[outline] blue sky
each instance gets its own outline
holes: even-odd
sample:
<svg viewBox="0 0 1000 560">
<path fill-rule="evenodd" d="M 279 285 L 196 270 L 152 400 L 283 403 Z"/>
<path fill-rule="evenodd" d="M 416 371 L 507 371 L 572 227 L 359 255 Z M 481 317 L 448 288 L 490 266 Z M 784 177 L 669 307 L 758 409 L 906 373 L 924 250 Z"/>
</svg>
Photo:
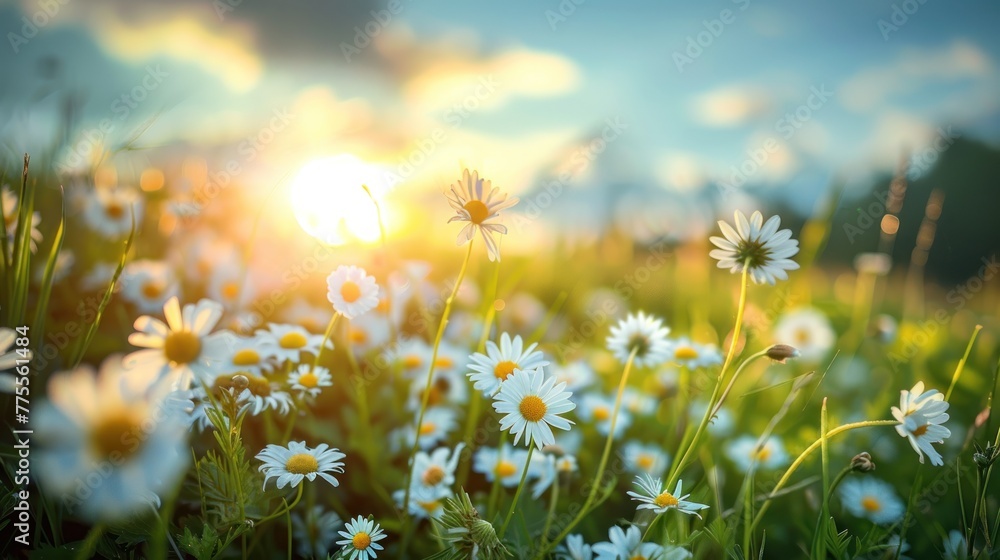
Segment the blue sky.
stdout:
<svg viewBox="0 0 1000 560">
<path fill-rule="evenodd" d="M 460 164 L 478 167 L 514 192 L 529 190 L 540 173 L 564 163 L 566 151 L 586 140 L 610 117 L 629 123 L 627 131 L 596 160 L 624 158 L 632 175 L 668 191 L 693 193 L 730 180 L 733 171 L 773 139 L 777 147 L 749 179 L 800 196 L 805 211 L 832 174 L 862 177 L 891 168 L 905 146 L 920 150 L 949 126 L 967 136 L 997 141 L 1000 94 L 998 8 L 991 2 L 767 2 L 755 0 L 701 2 L 608 2 L 603 0 L 484 3 L 405 0 L 384 24 L 371 15 L 389 6 L 383 2 L 293 2 L 282 8 L 247 0 L 219 16 L 208 2 L 189 0 L 167 3 L 98 0 L 64 5 L 15 54 L 11 38 L 40 8 L 37 2 L 6 3 L 0 10 L 0 26 L 9 38 L 0 55 L 8 78 L 0 87 L 0 108 L 8 118 L 0 130 L 10 154 L 37 149 L 53 134 L 59 119 L 55 93 L 74 90 L 83 94 L 82 130 L 119 115 L 113 102 L 140 85 L 152 65 L 168 75 L 105 138 L 112 145 L 154 115 L 158 118 L 140 140 L 151 146 L 182 146 L 202 154 L 210 169 L 234 154 L 243 138 L 260 132 L 275 111 L 289 109 L 297 118 L 266 147 L 267 157 L 253 162 L 270 178 L 313 158 L 347 151 L 395 169 L 418 153 L 437 128 L 445 133 L 401 184 L 417 191 L 448 181 Z M 343 50 L 366 25 L 378 34 L 348 62 Z M 878 21 L 892 22 L 894 9 L 911 11 L 904 23 L 884 36 Z M 702 50 L 679 70 L 676 60 L 701 33 Z M 41 60 L 59 59 L 62 71 L 55 80 L 37 72 Z M 798 110 L 804 118 L 787 138 L 781 118 Z M 486 76 L 499 84 L 492 93 L 476 94 Z M 143 151 L 139 167 L 168 156 Z M 825 99 L 809 98 L 817 89 L 831 92 Z M 458 115 L 453 108 L 464 103 L 475 107 Z"/>
</svg>

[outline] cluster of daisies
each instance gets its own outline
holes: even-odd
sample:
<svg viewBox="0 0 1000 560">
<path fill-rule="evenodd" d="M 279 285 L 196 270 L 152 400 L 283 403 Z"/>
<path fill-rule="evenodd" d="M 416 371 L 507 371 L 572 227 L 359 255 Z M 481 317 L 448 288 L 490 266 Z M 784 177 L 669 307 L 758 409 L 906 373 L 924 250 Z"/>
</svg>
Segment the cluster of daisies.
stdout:
<svg viewBox="0 0 1000 560">
<path fill-rule="evenodd" d="M 135 261 L 125 270 L 123 296 L 142 312 L 128 341 L 140 351 L 107 357 L 98 372 L 87 366 L 53 376 L 35 428 L 43 444 L 39 472 L 48 487 L 79 503 L 84 513 L 104 520 L 158 505 L 161 493 L 174 487 L 189 466 L 189 429 L 215 429 L 220 397 L 228 395 L 243 414 L 285 416 L 307 410 L 334 381 L 333 373 L 319 365 L 323 354 L 334 347 L 330 335 L 337 320 L 344 319 L 347 351 L 379 356 L 400 373 L 408 388 L 405 411 L 414 422 L 391 433 L 389 451 L 407 454 L 407 483 L 391 496 L 410 519 L 441 519 L 448 499 L 457 495 L 456 477 L 466 444 L 454 437 L 471 398 L 490 401 L 502 436 L 497 446 L 480 445 L 471 450 L 471 470 L 495 487 L 518 488 L 529 483 L 535 499 L 580 472 L 577 457 L 589 429 L 605 439 L 636 479 L 625 495 L 636 503 L 636 510 L 662 515 L 671 511 L 700 518 L 707 505 L 690 500 L 681 480 L 666 476 L 673 460 L 660 443 L 629 436 L 653 420 L 660 403 L 652 391 L 623 383 L 618 393 L 606 392 L 590 363 L 580 360 L 554 364 L 535 343 L 500 327 L 495 341 L 472 316 L 457 315 L 433 346 L 420 337 L 398 335 L 407 303 L 432 301 L 440 292 L 427 278 L 428 268 L 409 264 L 399 271 L 403 281 L 382 286 L 361 268 L 341 265 L 327 279 L 327 298 L 333 310 L 298 309 L 299 320 L 249 329 L 218 328 L 224 316 L 240 316 L 249 283 L 238 274 L 220 273 L 210 280 L 209 298 L 181 306 L 171 266 L 159 261 Z M 663 319 L 638 311 L 611 327 L 605 349 L 627 367 L 642 368 L 665 395 L 677 390 L 683 373 L 702 372 L 725 363 L 721 349 L 685 336 L 673 338 Z M 768 285 L 786 279 L 799 245 L 775 218 L 735 213 L 735 227 L 720 221 L 723 237 L 711 237 L 718 266 Z M 386 533 L 373 518 L 359 516 L 346 522 L 320 505 L 291 515 L 299 553 L 321 557 L 338 545 L 344 558 L 368 560 L 382 551 Z M 320 480 L 339 487 L 346 454 L 328 444 L 269 443 L 256 455 L 265 488 L 297 489 Z M 458 221 L 468 222 L 457 237 L 461 245 L 481 235 L 491 260 L 500 260 L 498 236 L 506 233 L 498 214 L 517 203 L 468 169 L 446 195 Z M 898 433 L 909 441 L 922 463 L 926 454 L 934 465 L 944 464 L 935 446 L 949 437 L 947 404 L 942 394 L 917 383 L 892 410 Z M 693 421 L 713 410 L 708 434 L 726 442 L 725 454 L 739 471 L 781 468 L 790 462 L 780 438 L 741 434 L 731 438 L 735 425 L 731 413 L 716 403 L 695 400 L 684 411 Z M 692 554 L 684 548 L 648 542 L 638 526 L 611 526 L 606 541 L 587 545 L 581 535 L 571 533 L 559 546 L 562 554 L 575 559 L 685 559 Z M 824 314 L 813 308 L 798 308 L 783 315 L 774 327 L 773 342 L 795 347 L 798 359 L 821 362 L 835 346 L 835 332 Z M 888 484 L 866 476 L 845 481 L 838 492 L 846 510 L 880 524 L 897 522 L 904 507 Z M 123 220 L 138 203 L 125 192 L 97 195 L 86 212 L 115 219 L 101 226 L 108 237 L 127 233 Z M 475 299 L 474 287 L 455 286 L 458 299 Z M 468 340 L 485 340 L 482 352 L 470 350 Z M 2 330 L 0 351 L 6 352 L 12 338 Z M 97 473 L 101 484 L 88 483 Z M 6 354 L 0 365 L 10 367 Z"/>
</svg>

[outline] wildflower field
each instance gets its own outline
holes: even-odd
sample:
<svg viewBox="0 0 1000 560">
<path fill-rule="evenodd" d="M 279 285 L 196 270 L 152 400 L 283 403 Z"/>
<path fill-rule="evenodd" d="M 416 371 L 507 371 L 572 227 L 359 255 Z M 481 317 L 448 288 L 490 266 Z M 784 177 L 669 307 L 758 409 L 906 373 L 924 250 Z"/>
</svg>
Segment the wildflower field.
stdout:
<svg viewBox="0 0 1000 560">
<path fill-rule="evenodd" d="M 852 268 L 824 269 L 816 263 L 831 229 L 828 213 L 809 220 L 799 232 L 782 228 L 781 217 L 735 211 L 700 240 L 640 242 L 618 234 L 584 247 L 538 245 L 538 250 L 505 255 L 504 243 L 525 231 L 512 218 L 520 201 L 473 170 L 464 170 L 432 200 L 451 217 L 426 222 L 419 235 L 387 237 L 356 249 L 331 246 L 320 239 L 300 263 L 281 264 L 280 250 L 254 237 L 268 214 L 247 212 L 234 237 L 207 240 L 208 226 L 152 243 L 163 202 L 127 188 L 62 192 L 27 160 L 4 192 L 3 329 L 5 416 L 15 438 L 4 452 L 3 525 L 7 534 L 30 535 L 31 557 L 184 558 L 580 558 L 992 558 L 1000 519 L 992 472 L 1000 431 L 990 408 L 997 381 L 997 294 L 988 258 L 979 274 L 951 291 L 895 269 L 887 253 L 861 253 Z M 68 272 L 63 255 L 76 253 L 75 272 Z M 23 542 L 16 539 L 5 545 L 10 558 Z"/>
</svg>

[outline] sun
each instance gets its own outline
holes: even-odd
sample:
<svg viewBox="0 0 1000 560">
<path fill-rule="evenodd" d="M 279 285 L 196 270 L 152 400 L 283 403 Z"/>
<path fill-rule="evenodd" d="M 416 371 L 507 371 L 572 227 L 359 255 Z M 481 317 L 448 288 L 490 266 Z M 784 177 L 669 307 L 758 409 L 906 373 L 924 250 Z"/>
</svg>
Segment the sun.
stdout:
<svg viewBox="0 0 1000 560">
<path fill-rule="evenodd" d="M 352 155 L 345 154 L 311 161 L 303 166 L 293 180 L 290 187 L 290 200 L 296 220 L 305 231 L 318 240 L 331 245 L 340 245 L 352 242 L 374 242 L 381 238 L 378 213 L 372 198 L 382 207 L 383 218 L 385 222 L 385 208 L 382 200 L 388 189 L 385 175 L 377 166 L 367 163 Z M 370 197 L 364 186 L 372 193 Z"/>
</svg>

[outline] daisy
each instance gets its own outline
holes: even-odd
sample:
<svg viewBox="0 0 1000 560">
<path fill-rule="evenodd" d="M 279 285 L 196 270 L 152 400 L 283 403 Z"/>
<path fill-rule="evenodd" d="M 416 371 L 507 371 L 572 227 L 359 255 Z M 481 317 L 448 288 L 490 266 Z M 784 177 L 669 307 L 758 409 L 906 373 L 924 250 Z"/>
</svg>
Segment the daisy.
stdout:
<svg viewBox="0 0 1000 560">
<path fill-rule="evenodd" d="M 619 453 L 627 470 L 637 474 L 643 474 L 655 477 L 659 477 L 663 475 L 670 463 L 670 456 L 659 447 L 653 444 L 645 444 L 635 441 L 630 441 L 624 445 Z"/>
<path fill-rule="evenodd" d="M 508 430 L 515 436 L 514 445 L 524 434 L 526 447 L 533 442 L 539 449 L 555 442 L 550 426 L 569 431 L 571 422 L 559 416 L 576 408 L 575 404 L 569 400 L 571 393 L 564 390 L 565 383 L 556 384 L 555 378 L 545 379 L 542 368 L 529 371 L 516 370 L 501 387 L 494 400 L 493 407 L 499 414 L 507 414 L 500 421 L 500 430 Z"/>
<path fill-rule="evenodd" d="M 968 552 L 967 541 L 964 535 L 959 531 L 955 530 L 951 530 L 944 542 L 943 558 L 946 560 L 967 560 L 968 556 Z"/>
<path fill-rule="evenodd" d="M 456 427 L 457 423 L 455 412 L 450 409 L 438 406 L 426 410 L 423 421 L 419 429 L 419 448 L 428 449 L 445 440 Z M 413 445 L 414 435 L 412 426 L 405 429 L 407 445 Z"/>
<path fill-rule="evenodd" d="M 532 455 L 532 461 L 529 466 L 528 479 L 537 479 L 532 489 L 532 497 L 537 500 L 561 476 L 567 477 L 578 471 L 578 464 L 574 456 L 557 452 L 549 452 L 550 447 L 545 447 L 543 455 Z"/>
<path fill-rule="evenodd" d="M 691 557 L 690 553 L 683 549 L 676 547 L 665 548 L 659 544 L 642 542 L 642 533 L 638 526 L 632 525 L 626 531 L 616 525 L 609 530 L 609 541 L 594 544 L 591 549 L 596 555 L 595 560 L 679 560 Z"/>
<path fill-rule="evenodd" d="M 626 361 L 631 353 L 635 350 L 635 364 L 641 366 L 656 366 L 662 364 L 669 357 L 670 345 L 667 337 L 670 329 L 662 325 L 662 321 L 641 311 L 636 314 L 630 314 L 611 329 L 611 333 L 607 340 L 608 349 L 622 362 Z"/>
<path fill-rule="evenodd" d="M 612 414 L 614 410 L 614 398 L 601 395 L 585 394 L 581 399 L 577 415 L 583 422 L 594 423 L 596 428 L 601 435 L 606 436 L 610 433 L 612 421 Z M 613 438 L 618 439 L 630 425 L 632 420 L 631 414 L 625 410 L 619 410 Z"/>
<path fill-rule="evenodd" d="M 172 270 L 166 262 L 149 260 L 139 260 L 127 264 L 123 270 L 120 280 L 123 298 L 134 304 L 140 313 L 151 313 L 163 308 L 167 300 L 178 295 L 178 283 Z"/>
<path fill-rule="evenodd" d="M 346 339 L 357 352 L 364 353 L 383 345 L 390 340 L 389 319 L 383 315 L 375 314 L 366 314 L 351 320 L 347 327 Z"/>
<path fill-rule="evenodd" d="M 419 451 L 414 457 L 412 478 L 415 488 L 419 486 L 432 487 L 449 487 L 455 482 L 455 472 L 464 444 L 460 442 L 453 451 L 447 447 L 441 447 L 430 453 Z"/>
<path fill-rule="evenodd" d="M 258 376 L 273 370 L 275 366 L 273 354 L 262 347 L 262 343 L 260 335 L 250 336 L 242 336 L 226 332 L 224 339 L 227 351 L 227 359 L 220 364 L 220 373 L 235 374 L 239 372 L 248 372 Z"/>
<path fill-rule="evenodd" d="M 303 518 L 298 512 L 291 514 L 294 540 L 296 544 L 298 554 L 303 557 L 326 558 L 337 537 L 337 531 L 344 523 L 335 512 L 324 512 L 322 506 L 317 505 L 309 509 Z"/>
<path fill-rule="evenodd" d="M 426 374 L 432 354 L 432 348 L 422 339 L 415 337 L 401 339 L 395 346 L 395 348 L 388 349 L 385 353 L 387 359 L 392 362 L 399 365 L 404 375 L 413 376 L 421 373 Z"/>
<path fill-rule="evenodd" d="M 95 263 L 91 268 L 80 280 L 80 287 L 86 291 L 102 291 L 106 290 L 112 279 L 117 269 L 117 263 Z M 121 284 L 117 284 L 115 290 L 116 292 L 121 290 Z"/>
<path fill-rule="evenodd" d="M 761 212 L 754 212 L 748 220 L 744 214 L 737 210 L 734 215 L 736 228 L 723 221 L 717 222 L 726 238 L 710 237 L 710 241 L 719 248 L 710 252 L 711 257 L 717 259 L 719 268 L 728 269 L 733 273 L 742 273 L 745 264 L 749 264 L 748 274 L 756 284 L 768 283 L 774 285 L 777 280 L 787 279 L 787 270 L 796 270 L 800 266 L 789 258 L 798 253 L 798 240 L 791 239 L 792 231 L 787 229 L 779 230 L 780 218 L 774 215 L 764 224 Z"/>
<path fill-rule="evenodd" d="M 305 328 L 308 332 L 323 334 L 331 319 L 332 315 L 328 307 L 321 307 L 312 305 L 304 298 L 298 297 L 282 311 L 281 316 L 285 322 Z"/>
<path fill-rule="evenodd" d="M 519 484 L 521 474 L 525 467 L 528 456 L 528 452 L 522 449 L 516 449 L 505 443 L 500 449 L 485 447 L 478 449 L 473 459 L 473 470 L 478 473 L 484 474 L 488 482 L 492 483 L 494 479 L 500 478 L 500 484 L 505 487 L 515 487 Z"/>
<path fill-rule="evenodd" d="M 626 387 L 623 392 L 622 403 L 625 410 L 638 416 L 644 416 L 652 413 L 655 409 L 657 404 L 656 400 L 645 392 L 633 387 Z"/>
<path fill-rule="evenodd" d="M 445 500 L 453 496 L 449 488 L 442 486 L 413 486 L 410 493 L 408 509 L 411 515 L 416 519 L 439 519 L 444 513 Z M 399 489 L 393 493 L 393 498 L 401 509 L 406 495 L 405 490 Z"/>
<path fill-rule="evenodd" d="M 682 481 L 679 479 L 672 493 L 663 489 L 661 480 L 647 474 L 643 476 L 637 476 L 634 483 L 643 493 L 630 491 L 626 492 L 633 500 L 641 502 L 636 510 L 649 509 L 658 514 L 664 513 L 669 509 L 675 509 L 685 514 L 701 517 L 698 511 L 709 508 L 708 505 L 685 501 L 689 495 L 682 495 Z"/>
<path fill-rule="evenodd" d="M 255 298 L 252 277 L 246 272 L 243 264 L 236 259 L 232 259 L 233 262 L 226 262 L 214 267 L 207 286 L 207 295 L 214 300 L 220 302 L 227 310 L 234 311 L 245 306 Z"/>
<path fill-rule="evenodd" d="M 901 519 L 905 510 L 905 505 L 890 484 L 870 476 L 863 477 L 852 477 L 843 481 L 839 488 L 840 497 L 843 505 L 853 516 L 865 518 L 876 524 L 885 525 L 895 523 Z"/>
<path fill-rule="evenodd" d="M 201 383 L 212 380 L 225 358 L 224 332 L 212 332 L 222 313 L 221 305 L 203 298 L 196 304 L 186 304 L 182 311 L 178 299 L 174 297 L 167 301 L 163 309 L 166 323 L 150 316 L 141 316 L 134 323 L 135 332 L 128 339 L 132 345 L 146 348 L 129 354 L 125 359 L 125 366 L 131 370 L 139 370 L 154 376 L 158 381 L 176 389 L 188 390 L 196 377 Z"/>
<path fill-rule="evenodd" d="M 344 540 L 337 541 L 337 545 L 345 545 L 341 553 L 346 560 L 366 560 L 377 557 L 377 552 L 384 549 L 377 541 L 387 538 L 380 525 L 372 520 L 366 520 L 361 515 L 346 524 L 346 531 L 338 531 Z"/>
<path fill-rule="evenodd" d="M 836 335 L 825 314 L 814 308 L 802 308 L 785 313 L 778 321 L 774 330 L 774 339 L 776 343 L 789 345 L 798 350 L 800 354 L 799 359 L 810 362 L 816 362 L 822 359 L 832 348 L 836 340 Z"/>
<path fill-rule="evenodd" d="M 701 367 L 707 367 L 722 364 L 723 357 L 717 348 L 711 345 L 705 345 L 694 343 L 689 337 L 682 337 L 676 340 L 671 341 L 669 353 L 674 363 L 692 370 Z"/>
<path fill-rule="evenodd" d="M 2 189 L 2 211 L 8 243 L 9 251 L 13 252 L 13 244 L 15 240 L 19 218 L 19 214 L 18 195 L 8 186 L 4 185 Z M 32 215 L 32 219 L 30 235 L 30 249 L 33 253 L 37 251 L 37 244 L 41 242 L 43 238 L 41 233 L 38 228 L 41 221 L 41 214 L 36 210 Z"/>
<path fill-rule="evenodd" d="M 951 435 L 951 431 L 942 425 L 950 419 L 947 413 L 949 406 L 942 394 L 936 390 L 924 391 L 924 382 L 919 382 L 909 391 L 901 390 L 900 407 L 891 407 L 892 414 L 899 423 L 895 429 L 900 436 L 908 439 L 913 449 L 917 452 L 920 462 L 924 463 L 924 452 L 928 455 L 933 465 L 940 466 L 944 464 L 942 457 L 932 444 L 941 443 Z"/>
<path fill-rule="evenodd" d="M 332 377 L 328 369 L 320 366 L 313 368 L 311 364 L 301 364 L 298 369 L 290 373 L 288 383 L 292 389 L 299 391 L 301 397 L 307 394 L 312 397 L 318 396 L 322 391 L 322 387 L 328 387 L 333 386 Z"/>
<path fill-rule="evenodd" d="M 468 399 L 468 385 L 463 375 L 456 370 L 435 370 L 427 397 L 427 406 L 441 406 L 449 404 L 464 405 Z M 410 383 L 410 393 L 407 405 L 410 410 L 418 411 L 421 407 L 426 386 L 426 380 L 413 379 Z"/>
<path fill-rule="evenodd" d="M 556 365 L 552 367 L 552 375 L 560 382 L 566 383 L 566 389 L 575 392 L 588 387 L 594 382 L 596 376 L 593 370 L 586 362 L 577 360 L 563 365 Z"/>
<path fill-rule="evenodd" d="M 499 347 L 494 341 L 488 341 L 486 347 L 486 354 L 476 353 L 470 356 L 469 373 L 466 374 L 474 384 L 474 388 L 483 392 L 484 396 L 491 398 L 500 390 L 503 383 L 516 369 L 525 370 L 532 370 L 548 365 L 542 352 L 534 350 L 538 344 L 531 344 L 526 349 L 520 335 L 516 335 L 512 340 L 507 332 L 501 334 Z"/>
<path fill-rule="evenodd" d="M 38 439 L 37 463 L 40 482 L 51 494 L 65 496 L 74 510 L 91 519 L 120 520 L 147 508 L 158 500 L 156 493 L 173 489 L 186 472 L 190 455 L 185 418 L 180 409 L 164 398 L 137 398 L 136 393 L 148 394 L 149 387 L 123 368 L 120 354 L 106 358 L 97 372 L 90 366 L 82 366 L 74 370 L 53 374 L 48 383 L 48 400 L 39 402 L 32 418 L 33 428 Z M 33 460 L 37 450 L 32 448 Z"/>
<path fill-rule="evenodd" d="M 500 257 L 498 244 L 492 233 L 507 234 L 507 227 L 491 220 L 498 217 L 500 211 L 512 207 L 518 203 L 519 199 L 515 197 L 509 198 L 504 194 L 500 194 L 499 188 L 492 188 L 491 182 L 480 178 L 477 171 L 470 172 L 465 169 L 459 182 L 452 185 L 449 192 L 445 193 L 449 203 L 456 213 L 448 222 L 463 221 L 470 222 L 460 231 L 457 240 L 459 246 L 471 241 L 477 230 L 479 230 L 487 246 L 490 261 L 498 261 Z"/>
<path fill-rule="evenodd" d="M 780 439 L 772 435 L 758 450 L 757 437 L 745 435 L 729 443 L 725 451 L 730 460 L 742 471 L 748 471 L 753 463 L 757 469 L 765 469 L 769 470 L 782 467 L 787 463 L 789 458 Z"/>
<path fill-rule="evenodd" d="M 95 188 L 86 199 L 83 211 L 83 218 L 88 227 L 107 238 L 115 239 L 126 235 L 132 230 L 132 218 L 134 212 L 136 226 L 141 222 L 143 211 L 143 200 L 138 191 L 128 187 L 116 188 Z"/>
<path fill-rule="evenodd" d="M 347 266 L 341 265 L 328 276 L 327 281 L 328 290 L 327 297 L 337 312 L 349 319 L 353 319 L 364 314 L 373 309 L 379 304 L 379 289 L 374 277 L 367 274 L 364 269 L 354 266 Z"/>
<path fill-rule="evenodd" d="M 295 325 L 270 323 L 266 330 L 258 330 L 256 334 L 259 338 L 259 350 L 274 355 L 279 364 L 288 361 L 299 363 L 302 352 L 315 356 L 318 352 L 324 338 L 324 334 L 312 334 L 303 327 Z M 333 343 L 328 339 L 326 349 L 333 349 Z"/>
<path fill-rule="evenodd" d="M 274 410 L 281 415 L 288 414 L 293 405 L 293 399 L 289 393 L 282 390 L 279 384 L 266 378 L 245 372 L 241 374 L 246 380 L 248 386 L 236 395 L 238 402 L 245 403 L 242 410 L 248 410 L 250 414 L 255 416 L 266 410 Z M 234 388 L 234 375 L 227 374 L 217 377 L 213 387 L 216 392 Z"/>
<path fill-rule="evenodd" d="M 275 477 L 279 491 L 287 485 L 293 488 L 299 485 L 305 477 L 312 483 L 318 475 L 335 487 L 339 486 L 339 481 L 328 472 L 344 473 L 343 462 L 338 461 L 346 455 L 324 443 L 313 449 L 306 446 L 305 442 L 291 441 L 287 447 L 273 444 L 267 445 L 255 458 L 263 463 L 258 469 L 265 474 L 264 488 L 270 478 Z"/>
<path fill-rule="evenodd" d="M 591 546 L 585 543 L 582 535 L 576 534 L 571 534 L 566 537 L 565 542 L 556 549 L 557 557 L 566 560 L 593 560 L 593 555 Z"/>
</svg>

